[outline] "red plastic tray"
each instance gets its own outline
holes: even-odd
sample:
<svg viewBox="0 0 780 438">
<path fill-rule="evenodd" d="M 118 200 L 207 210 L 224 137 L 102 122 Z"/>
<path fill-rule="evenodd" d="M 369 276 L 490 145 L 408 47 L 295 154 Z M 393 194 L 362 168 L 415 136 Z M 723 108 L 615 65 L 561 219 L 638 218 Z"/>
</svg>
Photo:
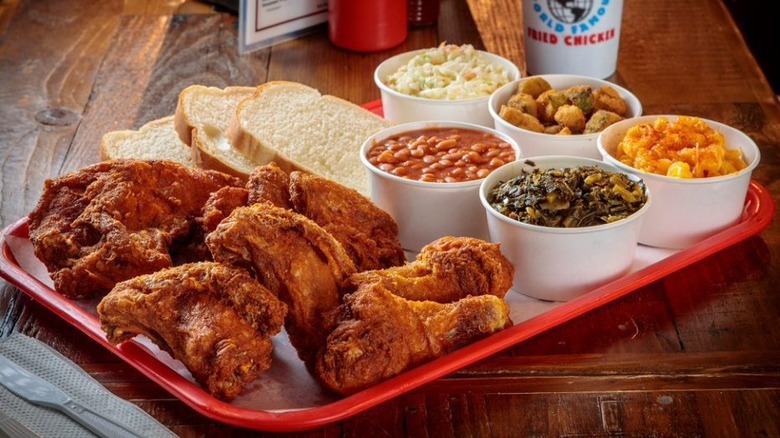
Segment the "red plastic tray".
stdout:
<svg viewBox="0 0 780 438">
<path fill-rule="evenodd" d="M 53 291 L 47 276 L 38 271 L 43 267 L 34 257 L 28 235 L 27 219 L 23 218 L 5 228 L 0 236 L 0 275 L 134 367 L 200 413 L 215 420 L 232 425 L 266 431 L 297 431 L 310 429 L 345 419 L 433 380 L 446 375 L 614 300 L 722 249 L 758 233 L 770 223 L 775 213 L 775 205 L 770 193 L 754 180 L 750 186 L 742 217 L 739 223 L 687 249 L 663 255 L 659 260 L 636 268 L 633 272 L 572 301 L 554 304 L 539 302 L 541 310 L 527 319 L 516 321 L 514 326 L 438 359 L 418 367 L 356 394 L 343 398 L 323 397 L 307 406 L 273 406 L 274 397 L 284 396 L 282 392 L 262 393 L 268 407 L 260 409 L 249 407 L 246 402 L 235 401 L 228 403 L 215 399 L 194 382 L 180 363 L 134 339 L 114 347 L 107 342 L 94 311 L 95 302 L 73 301 Z M 283 384 L 301 379 L 302 373 L 292 373 L 289 362 L 271 368 Z M 510 297 L 517 300 L 519 295 L 511 291 L 507 296 L 512 308 Z M 521 298 L 526 300 L 523 307 L 535 299 Z"/>
</svg>

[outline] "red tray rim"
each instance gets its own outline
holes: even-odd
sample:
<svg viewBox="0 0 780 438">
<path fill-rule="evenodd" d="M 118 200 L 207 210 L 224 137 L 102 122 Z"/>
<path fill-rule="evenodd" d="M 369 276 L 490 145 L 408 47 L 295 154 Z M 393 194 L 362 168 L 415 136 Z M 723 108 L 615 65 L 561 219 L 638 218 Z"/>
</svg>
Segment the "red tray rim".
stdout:
<svg viewBox="0 0 780 438">
<path fill-rule="evenodd" d="M 345 419 L 438 378 L 444 376 L 603 305 L 712 254 L 758 233 L 771 223 L 775 213 L 775 205 L 771 194 L 757 182 L 751 181 L 742 218 L 739 223 L 699 243 L 539 315 L 431 362 L 427 363 L 368 389 L 319 407 L 282 412 L 245 409 L 217 400 L 197 385 L 184 378 L 154 357 L 143 347 L 131 341 L 115 347 L 108 343 L 96 318 L 30 275 L 17 264 L 8 243 L 8 237 L 28 238 L 27 218 L 22 218 L 5 228 L 0 236 L 0 275 L 109 350 L 204 416 L 230 425 L 267 431 L 284 432 L 307 430 Z"/>
<path fill-rule="evenodd" d="M 451 373 L 628 294 L 639 288 L 725 248 L 759 233 L 771 223 L 775 214 L 775 204 L 771 194 L 757 182 L 751 180 L 741 221 L 733 226 L 707 239 L 657 262 L 596 289 L 580 297 L 465 347 L 355 394 L 318 407 L 279 412 L 241 408 L 217 399 L 161 362 L 144 347 L 134 341 L 125 342 L 116 347 L 109 344 L 100 328 L 98 319 L 29 274 L 16 262 L 8 242 L 9 237 L 28 238 L 28 217 L 23 217 L 3 229 L 0 235 L 0 275 L 12 284 L 99 343 L 198 412 L 207 417 L 233 426 L 273 432 L 288 432 L 308 430 L 343 420 L 422 385 Z"/>
</svg>

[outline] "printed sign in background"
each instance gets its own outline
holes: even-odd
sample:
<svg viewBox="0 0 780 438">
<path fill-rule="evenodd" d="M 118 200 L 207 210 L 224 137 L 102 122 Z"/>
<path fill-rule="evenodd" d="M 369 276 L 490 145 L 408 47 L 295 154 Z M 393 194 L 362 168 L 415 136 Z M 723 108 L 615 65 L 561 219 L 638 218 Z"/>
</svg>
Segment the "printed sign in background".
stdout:
<svg viewBox="0 0 780 438">
<path fill-rule="evenodd" d="M 328 17 L 328 0 L 241 0 L 239 12 L 239 53 L 243 54 L 279 43 L 312 32 L 318 25 L 326 22 Z"/>
</svg>

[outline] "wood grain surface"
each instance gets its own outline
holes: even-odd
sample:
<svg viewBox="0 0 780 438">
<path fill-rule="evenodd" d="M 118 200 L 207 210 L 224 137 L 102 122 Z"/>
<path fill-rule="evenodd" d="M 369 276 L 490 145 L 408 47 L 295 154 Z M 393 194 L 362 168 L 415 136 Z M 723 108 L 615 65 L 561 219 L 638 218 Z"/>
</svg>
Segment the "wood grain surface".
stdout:
<svg viewBox="0 0 780 438">
<path fill-rule="evenodd" d="M 459 371 L 340 422 L 290 436 L 415 436 L 487 436 L 780 437 L 780 251 L 780 226 L 776 220 L 762 232 L 601 307 Z M 144 123 L 173 113 L 179 91 L 189 85 L 254 85 L 277 79 L 298 81 L 359 104 L 380 98 L 371 78 L 375 67 L 390 55 L 443 42 L 467 43 L 507 57 L 525 71 L 521 2 L 509 0 L 442 0 L 439 25 L 411 29 L 405 43 L 388 51 L 364 54 L 339 50 L 329 43 L 325 26 L 313 34 L 245 55 L 236 52 L 237 18 L 201 3 L 176 1 L 0 0 L 0 226 L 5 227 L 27 214 L 36 204 L 45 180 L 99 160 L 97 143 L 106 131 L 141 127 Z M 612 80 L 639 95 L 646 114 L 689 114 L 720 121 L 744 131 L 758 143 L 763 157 L 753 178 L 780 199 L 780 105 L 724 5 L 719 0 L 657 1 L 625 0 L 618 69 Z M 275 434 L 227 426 L 202 416 L 11 285 L 0 280 L 0 334 L 18 331 L 44 341 L 84 368 L 112 392 L 138 405 L 182 437 L 271 436 Z"/>
</svg>

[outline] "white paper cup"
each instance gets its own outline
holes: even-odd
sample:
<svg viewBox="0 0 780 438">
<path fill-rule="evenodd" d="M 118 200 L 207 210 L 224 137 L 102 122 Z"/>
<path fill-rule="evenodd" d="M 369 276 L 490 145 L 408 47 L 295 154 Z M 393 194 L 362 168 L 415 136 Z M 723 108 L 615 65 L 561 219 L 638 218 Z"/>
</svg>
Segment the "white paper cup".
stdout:
<svg viewBox="0 0 780 438">
<path fill-rule="evenodd" d="M 614 75 L 617 64 L 623 5 L 623 0 L 575 0 L 568 2 L 566 8 L 561 4 L 565 2 L 541 0 L 523 0 L 524 36 L 528 75 L 534 75 L 558 73 L 590 76 L 604 79 Z"/>
<path fill-rule="evenodd" d="M 398 234 L 401 245 L 406 251 L 419 252 L 424 246 L 437 239 L 446 236 L 464 236 L 487 240 L 489 236 L 486 216 L 479 198 L 479 190 L 483 179 L 451 183 L 438 183 L 413 180 L 399 177 L 382 170 L 370 163 L 367 157 L 368 152 L 375 144 L 400 134 L 421 129 L 450 127 L 470 129 L 491 134 L 510 144 L 518 157 L 521 153 L 516 143 L 508 136 L 483 126 L 464 122 L 444 121 L 422 121 L 395 125 L 378 132 L 366 139 L 360 150 L 360 158 L 369 175 L 370 197 L 375 204 L 392 216 L 398 226 Z"/>
<path fill-rule="evenodd" d="M 532 168 L 549 169 L 583 166 L 594 166 L 610 172 L 625 173 L 611 164 L 583 157 L 565 156 L 540 156 L 532 159 L 533 166 L 522 160 L 511 162 L 495 170 L 484 179 L 480 187 L 479 196 L 487 216 L 490 241 L 501 245 L 501 251 L 515 267 L 513 290 L 524 295 L 548 301 L 569 301 L 629 272 L 633 262 L 643 218 L 650 208 L 652 193 L 646 187 L 647 201 L 643 207 L 626 218 L 607 224 L 576 228 L 559 228 L 528 224 L 509 218 L 492 207 L 488 201 L 488 193 L 496 186 Z M 639 177 L 629 174 L 630 180 L 639 181 Z"/>
<path fill-rule="evenodd" d="M 490 95 L 460 100 L 431 99 L 403 94 L 387 86 L 384 81 L 391 75 L 417 55 L 432 49 L 421 49 L 396 55 L 384 61 L 374 71 L 374 82 L 380 91 L 383 108 L 384 118 L 396 124 L 434 120 L 472 123 L 491 128 L 493 127 L 493 121 L 488 109 L 488 102 Z M 485 51 L 479 51 L 480 55 L 489 62 L 499 65 L 507 72 L 510 82 L 519 79 L 521 75 L 519 68 L 513 63 L 507 59 Z"/>
<path fill-rule="evenodd" d="M 736 224 L 742 216 L 753 170 L 757 167 L 760 161 L 760 150 L 754 141 L 746 134 L 733 127 L 709 119 L 701 119 L 713 129 L 723 134 L 727 149 L 740 149 L 747 166 L 736 173 L 708 178 L 679 178 L 645 172 L 624 164 L 615 157 L 618 145 L 632 126 L 644 123 L 652 123 L 660 117 L 666 117 L 672 124 L 679 119 L 679 115 L 665 115 L 651 115 L 621 121 L 609 126 L 598 135 L 597 147 L 605 162 L 609 163 L 627 173 L 631 173 L 643 179 L 653 195 L 653 205 L 647 214 L 639 238 L 640 243 L 650 246 L 677 249 L 684 249 Z"/>
</svg>

